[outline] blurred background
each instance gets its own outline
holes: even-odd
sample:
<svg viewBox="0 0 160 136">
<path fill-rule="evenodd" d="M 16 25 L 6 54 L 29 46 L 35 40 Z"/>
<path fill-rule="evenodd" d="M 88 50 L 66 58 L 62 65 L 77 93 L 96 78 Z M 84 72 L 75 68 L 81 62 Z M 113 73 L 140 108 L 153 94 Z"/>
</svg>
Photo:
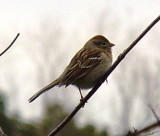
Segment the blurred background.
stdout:
<svg viewBox="0 0 160 136">
<path fill-rule="evenodd" d="M 29 0 L 0 0 L 0 53 L 4 50 L 19 32 L 21 34 L 11 49 L 0 58 L 0 126 L 9 136 L 14 135 L 18 136 L 25 135 L 46 135 L 70 113 L 79 102 L 80 96 L 77 88 L 73 86 L 58 88 L 54 88 L 37 99 L 32 103 L 28 104 L 28 99 L 37 91 L 52 81 L 61 74 L 66 66 L 77 51 L 82 48 L 86 41 L 98 34 L 103 35 L 116 45 L 113 49 L 113 58 L 115 59 L 160 13 L 160 0 L 147 0 L 143 1 L 135 0 L 111 0 L 85 0 L 87 1 L 79 0 L 75 1 L 71 0 L 52 1 L 48 0 L 41 0 L 37 1 Z M 153 27 L 153 28 L 138 44 L 127 56 L 124 60 L 113 72 L 108 79 L 108 84 L 104 83 L 95 94 L 88 102 L 83 109 L 81 109 L 71 122 L 61 131 L 60 136 L 120 136 L 135 128 L 138 130 L 156 121 L 151 111 L 148 106 L 148 104 L 152 106 L 156 113 L 160 113 L 160 45 L 160 22 Z M 83 91 L 84 96 L 89 92 Z M 160 135 L 160 131 L 153 135 Z"/>
</svg>

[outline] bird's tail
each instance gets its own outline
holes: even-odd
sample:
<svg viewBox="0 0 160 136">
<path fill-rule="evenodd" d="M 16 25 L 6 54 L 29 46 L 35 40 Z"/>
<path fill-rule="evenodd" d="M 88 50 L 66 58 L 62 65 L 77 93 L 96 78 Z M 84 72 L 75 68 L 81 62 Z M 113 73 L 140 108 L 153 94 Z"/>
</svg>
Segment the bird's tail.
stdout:
<svg viewBox="0 0 160 136">
<path fill-rule="evenodd" d="M 30 98 L 29 98 L 28 102 L 29 100 L 29 104 L 30 103 L 33 101 L 43 93 L 47 91 L 60 83 L 58 82 L 60 81 L 56 80 L 52 82 L 48 85 L 40 90 L 36 93 Z"/>
</svg>

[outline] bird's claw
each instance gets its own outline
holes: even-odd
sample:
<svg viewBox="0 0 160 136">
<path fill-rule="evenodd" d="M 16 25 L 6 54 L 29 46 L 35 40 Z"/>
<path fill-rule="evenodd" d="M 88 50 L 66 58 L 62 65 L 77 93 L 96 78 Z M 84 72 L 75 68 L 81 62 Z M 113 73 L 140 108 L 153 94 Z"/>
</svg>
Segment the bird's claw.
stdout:
<svg viewBox="0 0 160 136">
<path fill-rule="evenodd" d="M 105 82 L 106 80 L 106 84 L 108 84 L 108 80 L 106 78 Z"/>
</svg>

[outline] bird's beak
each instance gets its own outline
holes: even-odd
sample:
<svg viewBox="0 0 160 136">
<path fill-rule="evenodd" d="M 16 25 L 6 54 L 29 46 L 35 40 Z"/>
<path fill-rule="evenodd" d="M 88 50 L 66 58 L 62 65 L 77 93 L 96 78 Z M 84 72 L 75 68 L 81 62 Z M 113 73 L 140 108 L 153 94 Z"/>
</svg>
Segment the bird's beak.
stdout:
<svg viewBox="0 0 160 136">
<path fill-rule="evenodd" d="M 108 45 L 111 47 L 115 46 L 115 44 L 111 43 Z"/>
</svg>

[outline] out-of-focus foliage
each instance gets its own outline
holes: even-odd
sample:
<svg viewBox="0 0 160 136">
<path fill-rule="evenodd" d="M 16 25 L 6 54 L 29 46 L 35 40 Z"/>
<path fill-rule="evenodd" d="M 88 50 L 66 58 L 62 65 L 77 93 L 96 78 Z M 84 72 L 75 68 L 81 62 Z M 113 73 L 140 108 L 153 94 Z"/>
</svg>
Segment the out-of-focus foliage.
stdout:
<svg viewBox="0 0 160 136">
<path fill-rule="evenodd" d="M 57 104 L 51 105 L 48 106 L 46 110 L 45 114 L 41 121 L 35 123 L 33 122 L 28 124 L 23 122 L 17 117 L 14 116 L 10 117 L 6 114 L 6 110 L 5 99 L 0 94 L 0 125 L 4 132 L 9 136 L 43 136 L 47 135 L 64 119 L 68 114 L 61 106 Z M 68 125 L 57 135 L 60 136 L 108 136 L 108 134 L 106 130 L 98 131 L 94 126 L 90 124 L 83 127 L 84 128 L 79 128 L 75 125 L 75 121 L 72 119 Z"/>
</svg>

